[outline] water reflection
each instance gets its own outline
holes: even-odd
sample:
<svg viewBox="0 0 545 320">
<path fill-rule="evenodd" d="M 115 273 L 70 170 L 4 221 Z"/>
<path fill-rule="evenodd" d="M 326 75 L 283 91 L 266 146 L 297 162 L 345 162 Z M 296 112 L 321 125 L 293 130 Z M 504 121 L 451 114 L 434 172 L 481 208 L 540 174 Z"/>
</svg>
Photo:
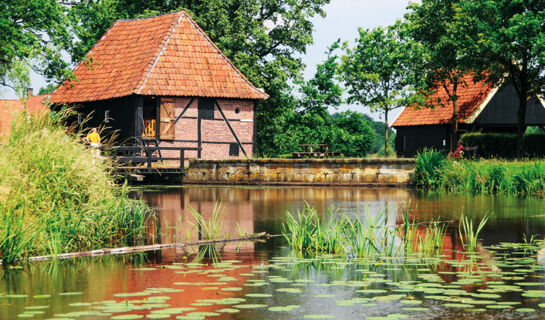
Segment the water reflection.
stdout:
<svg viewBox="0 0 545 320">
<path fill-rule="evenodd" d="M 192 229 L 195 222 L 188 209 L 190 205 L 206 217 L 210 218 L 214 206 L 218 201 L 222 203 L 224 210 L 225 226 L 230 235 L 238 235 L 236 223 L 245 233 L 267 232 L 271 234 L 281 234 L 285 210 L 294 211 L 302 209 L 306 204 L 316 207 L 319 213 L 325 213 L 330 206 L 335 206 L 339 213 L 356 214 L 362 218 L 369 214 L 374 215 L 388 207 L 390 224 L 400 223 L 403 211 L 410 210 L 411 217 L 419 221 L 439 220 L 457 222 L 463 213 L 478 221 L 487 214 L 491 216 L 482 234 L 485 243 L 489 244 L 504 241 L 521 241 L 524 234 L 528 235 L 535 234 L 543 235 L 545 223 L 545 204 L 541 198 L 528 198 L 497 196 L 443 195 L 423 192 L 409 189 L 363 188 L 340 187 L 336 188 L 316 187 L 266 187 L 262 188 L 248 187 L 215 187 L 189 186 L 187 187 L 140 191 L 138 196 L 157 209 L 161 224 L 173 228 L 165 231 L 163 242 L 171 242 L 177 237 L 186 238 L 187 230 Z M 198 231 L 193 231 L 188 238 L 193 241 L 199 239 Z M 244 250 L 254 250 L 254 244 L 248 243 Z M 229 244 L 225 249 L 233 249 L 237 244 Z"/>
</svg>

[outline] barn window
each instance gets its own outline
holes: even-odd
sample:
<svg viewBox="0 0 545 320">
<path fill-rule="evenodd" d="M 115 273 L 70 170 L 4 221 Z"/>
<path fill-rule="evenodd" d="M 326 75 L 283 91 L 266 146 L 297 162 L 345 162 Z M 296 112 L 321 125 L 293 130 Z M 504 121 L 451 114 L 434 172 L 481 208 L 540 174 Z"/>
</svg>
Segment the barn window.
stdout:
<svg viewBox="0 0 545 320">
<path fill-rule="evenodd" d="M 83 115 L 80 113 L 78 113 L 77 116 L 77 121 L 78 125 L 81 125 L 83 121 Z"/>
<path fill-rule="evenodd" d="M 235 108 L 235 114 L 239 114 L 240 112 L 240 108 L 236 107 L 238 108 Z"/>
<path fill-rule="evenodd" d="M 109 123 L 110 119 L 110 110 L 105 110 L 104 117 L 104 123 Z"/>
<path fill-rule="evenodd" d="M 206 98 L 200 98 L 198 101 L 198 114 L 201 119 L 214 119 L 214 107 L 215 101 L 214 99 Z"/>
<path fill-rule="evenodd" d="M 229 148 L 229 156 L 239 156 L 239 145 L 236 143 L 230 143 Z"/>
</svg>

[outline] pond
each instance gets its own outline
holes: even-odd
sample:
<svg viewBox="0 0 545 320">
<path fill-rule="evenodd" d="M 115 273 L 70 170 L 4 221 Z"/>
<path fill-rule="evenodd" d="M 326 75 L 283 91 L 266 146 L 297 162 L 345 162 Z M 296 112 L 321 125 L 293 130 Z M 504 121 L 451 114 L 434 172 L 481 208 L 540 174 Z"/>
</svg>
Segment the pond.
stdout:
<svg viewBox="0 0 545 320">
<path fill-rule="evenodd" d="M 272 235 L 281 233 L 285 210 L 301 210 L 307 203 L 324 213 L 332 204 L 341 213 L 361 216 L 373 215 L 386 207 L 394 222 L 408 209 L 412 218 L 423 222 L 435 219 L 454 222 L 445 235 L 443 254 L 439 257 L 412 256 L 374 260 L 325 257 L 299 258 L 290 253 L 282 236 L 262 242 L 226 243 L 217 256 L 196 260 L 198 248 L 179 248 L 132 255 L 86 258 L 52 262 L 30 263 L 18 268 L 1 271 L 0 288 L 0 319 L 346 319 L 424 319 L 445 318 L 506 319 L 529 318 L 540 319 L 545 317 L 545 268 L 536 263 L 536 245 L 514 245 L 533 235 L 543 239 L 545 224 L 545 205 L 542 199 L 495 196 L 439 195 L 404 189 L 383 189 L 307 187 L 216 187 L 190 186 L 179 188 L 150 187 L 134 193 L 156 208 L 161 231 L 156 233 L 157 240 L 164 243 L 199 239 L 199 232 L 189 211 L 193 208 L 208 218 L 217 202 L 224 210 L 224 232 L 233 237 L 246 233 L 267 232 Z M 483 249 L 475 254 L 462 254 L 457 229 L 457 222 L 462 213 L 477 221 L 488 214 L 490 218 L 480 236 Z"/>
</svg>

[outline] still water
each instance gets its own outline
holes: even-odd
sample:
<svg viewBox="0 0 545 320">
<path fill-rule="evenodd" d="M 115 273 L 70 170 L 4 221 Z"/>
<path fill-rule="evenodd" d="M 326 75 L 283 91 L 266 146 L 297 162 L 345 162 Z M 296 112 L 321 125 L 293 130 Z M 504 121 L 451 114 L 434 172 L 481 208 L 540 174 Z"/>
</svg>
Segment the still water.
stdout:
<svg viewBox="0 0 545 320">
<path fill-rule="evenodd" d="M 156 234 L 157 240 L 166 243 L 177 241 L 198 240 L 199 234 L 190 210 L 200 211 L 205 218 L 210 217 L 216 204 L 220 202 L 224 213 L 224 231 L 234 238 L 241 233 L 258 233 L 281 234 L 285 210 L 296 211 L 308 204 L 323 212 L 333 205 L 339 212 L 363 217 L 387 209 L 394 224 L 407 209 L 417 221 L 441 220 L 456 223 L 463 213 L 476 221 L 488 214 L 490 219 L 481 235 L 486 252 L 474 257 L 460 257 L 460 246 L 455 227 L 450 228 L 445 239 L 445 255 L 440 259 L 413 259 L 409 263 L 397 260 L 365 261 L 323 257 L 319 259 L 292 259 L 282 237 L 263 242 L 229 243 L 221 248 L 221 263 L 211 259 L 196 260 L 197 248 L 179 248 L 129 256 L 99 257 L 49 263 L 32 263 L 17 269 L 0 271 L 0 319 L 317 319 L 411 318 L 416 319 L 454 318 L 493 319 L 545 318 L 545 269 L 535 263 L 535 251 L 516 248 L 506 243 L 521 242 L 525 236 L 536 235 L 542 240 L 545 233 L 545 204 L 541 198 L 524 198 L 496 196 L 444 195 L 423 193 L 415 190 L 395 189 L 284 187 L 270 188 L 189 186 L 181 188 L 148 187 L 133 194 L 156 208 L 161 231 Z"/>
</svg>

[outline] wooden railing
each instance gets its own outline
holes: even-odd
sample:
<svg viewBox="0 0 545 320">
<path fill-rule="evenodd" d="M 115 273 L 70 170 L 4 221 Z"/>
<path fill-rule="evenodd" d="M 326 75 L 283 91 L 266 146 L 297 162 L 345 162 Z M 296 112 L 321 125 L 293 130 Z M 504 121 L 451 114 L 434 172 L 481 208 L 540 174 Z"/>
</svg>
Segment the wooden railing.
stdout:
<svg viewBox="0 0 545 320">
<path fill-rule="evenodd" d="M 156 136 L 156 130 L 157 128 L 156 123 L 157 125 L 156 119 L 144 119 L 144 127 L 142 135 L 143 138 L 155 138 Z"/>
<path fill-rule="evenodd" d="M 114 147 L 104 146 L 100 148 L 117 162 L 123 164 L 129 163 L 138 164 L 147 164 L 147 167 L 151 169 L 153 162 L 157 162 L 171 160 L 176 160 L 180 161 L 180 167 L 184 169 L 184 160 L 189 159 L 185 157 L 185 151 L 198 151 L 202 148 L 192 148 L 170 147 L 163 147 L 151 146 L 147 147 L 133 146 L 112 146 Z M 179 151 L 179 157 L 163 157 L 161 151 Z"/>
</svg>

